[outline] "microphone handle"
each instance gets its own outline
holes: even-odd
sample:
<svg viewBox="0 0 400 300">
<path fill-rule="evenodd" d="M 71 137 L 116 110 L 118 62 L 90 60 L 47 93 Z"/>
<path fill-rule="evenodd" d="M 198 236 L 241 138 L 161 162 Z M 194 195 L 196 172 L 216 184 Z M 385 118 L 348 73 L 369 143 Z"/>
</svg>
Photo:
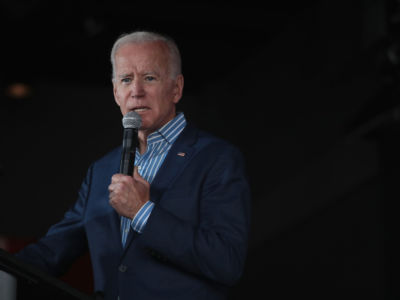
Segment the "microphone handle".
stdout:
<svg viewBox="0 0 400 300">
<path fill-rule="evenodd" d="M 125 128 L 123 134 L 123 138 L 122 153 L 120 167 L 120 173 L 126 175 L 132 176 L 133 174 L 136 149 L 138 145 L 138 140 L 137 133 L 138 135 L 138 130 L 134 128 Z"/>
</svg>

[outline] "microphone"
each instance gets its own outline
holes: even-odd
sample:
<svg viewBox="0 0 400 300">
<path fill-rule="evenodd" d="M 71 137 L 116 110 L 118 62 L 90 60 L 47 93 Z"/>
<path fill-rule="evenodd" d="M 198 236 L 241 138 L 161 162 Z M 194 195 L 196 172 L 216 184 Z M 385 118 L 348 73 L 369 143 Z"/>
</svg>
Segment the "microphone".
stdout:
<svg viewBox="0 0 400 300">
<path fill-rule="evenodd" d="M 122 122 L 124 128 L 123 135 L 122 153 L 120 167 L 120 173 L 126 175 L 132 176 L 133 174 L 136 149 L 139 145 L 138 138 L 138 130 L 141 125 L 141 118 L 139 114 L 134 111 L 130 111 L 123 117 Z"/>
</svg>

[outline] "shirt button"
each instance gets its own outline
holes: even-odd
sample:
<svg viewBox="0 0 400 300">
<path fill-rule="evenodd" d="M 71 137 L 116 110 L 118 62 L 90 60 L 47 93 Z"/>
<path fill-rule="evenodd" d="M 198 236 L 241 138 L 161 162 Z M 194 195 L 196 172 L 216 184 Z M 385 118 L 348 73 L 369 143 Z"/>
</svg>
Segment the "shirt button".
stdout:
<svg viewBox="0 0 400 300">
<path fill-rule="evenodd" d="M 138 170 L 141 170 L 141 166 L 138 166 Z"/>
<path fill-rule="evenodd" d="M 127 266 L 123 265 L 120 265 L 118 269 L 119 269 L 120 272 L 125 272 L 127 270 Z"/>
</svg>

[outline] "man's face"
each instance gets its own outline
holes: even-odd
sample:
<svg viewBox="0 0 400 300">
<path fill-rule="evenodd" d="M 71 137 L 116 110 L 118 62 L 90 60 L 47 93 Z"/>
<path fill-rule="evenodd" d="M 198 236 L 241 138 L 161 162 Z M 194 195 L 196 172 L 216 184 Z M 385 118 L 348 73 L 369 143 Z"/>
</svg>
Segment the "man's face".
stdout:
<svg viewBox="0 0 400 300">
<path fill-rule="evenodd" d="M 130 111 L 135 111 L 142 117 L 142 126 L 140 130 L 148 135 L 161 127 L 175 117 L 175 106 L 181 98 L 183 86 L 183 76 L 179 75 L 175 80 L 170 75 L 167 47 L 163 42 L 145 42 L 136 44 L 130 43 L 121 46 L 116 53 L 115 58 L 115 77 L 113 81 L 113 90 L 116 103 L 118 104 L 123 115 Z"/>
</svg>

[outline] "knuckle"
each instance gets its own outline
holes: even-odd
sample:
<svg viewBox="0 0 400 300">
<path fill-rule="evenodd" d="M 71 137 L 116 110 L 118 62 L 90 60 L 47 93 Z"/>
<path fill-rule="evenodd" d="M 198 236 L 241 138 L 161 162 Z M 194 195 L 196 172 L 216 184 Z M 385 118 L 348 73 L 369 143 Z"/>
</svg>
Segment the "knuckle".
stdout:
<svg viewBox="0 0 400 300">
<path fill-rule="evenodd" d="M 121 183 L 126 184 L 130 183 L 131 179 L 131 177 L 129 176 L 123 176 L 121 179 Z"/>
</svg>

